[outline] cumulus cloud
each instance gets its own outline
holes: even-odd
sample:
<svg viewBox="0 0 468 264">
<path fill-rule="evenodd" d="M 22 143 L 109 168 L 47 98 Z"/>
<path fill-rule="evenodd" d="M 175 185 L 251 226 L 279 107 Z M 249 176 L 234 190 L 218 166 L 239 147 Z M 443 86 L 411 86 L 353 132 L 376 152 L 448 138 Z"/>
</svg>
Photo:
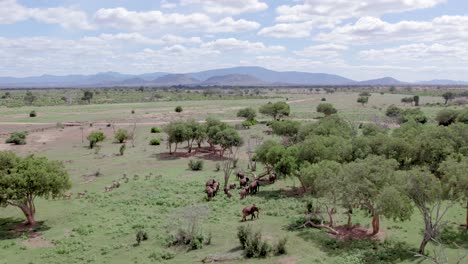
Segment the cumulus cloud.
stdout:
<svg viewBox="0 0 468 264">
<path fill-rule="evenodd" d="M 159 45 L 189 44 L 198 44 L 203 41 L 198 37 L 185 37 L 173 35 L 168 34 L 158 38 L 153 38 L 145 36 L 140 33 L 135 32 L 133 33 L 125 33 L 109 34 L 103 33 L 96 37 L 86 37 L 83 39 L 91 40 L 109 42 L 109 44 L 114 44 L 117 42 L 124 45 L 138 44 Z"/>
<path fill-rule="evenodd" d="M 347 43 L 366 44 L 379 42 L 410 41 L 458 41 L 468 39 L 468 16 L 442 16 L 437 17 L 430 21 L 401 21 L 394 23 L 390 23 L 383 21 L 379 18 L 373 17 L 363 17 L 353 24 L 349 24 L 336 28 L 330 32 L 319 34 L 315 39 L 328 42 L 331 41 L 343 43 Z"/>
<path fill-rule="evenodd" d="M 0 0 L 0 24 L 9 24 L 31 19 L 35 20 L 42 23 L 51 24 L 57 24 L 64 28 L 71 29 L 91 30 L 93 27 L 89 21 L 86 13 L 76 9 L 63 7 L 43 8 L 29 8 L 19 4 L 14 0 Z"/>
<path fill-rule="evenodd" d="M 331 43 L 327 44 L 324 44 L 312 46 L 307 47 L 301 50 L 293 52 L 297 55 L 304 57 L 318 58 L 325 59 L 334 59 L 342 55 L 342 53 L 348 49 L 348 47 L 347 46 Z"/>
<path fill-rule="evenodd" d="M 247 52 L 264 53 L 285 51 L 285 48 L 282 46 L 268 46 L 261 42 L 252 42 L 244 40 L 239 40 L 235 38 L 228 38 L 224 39 L 218 39 L 214 41 L 201 44 L 201 48 L 221 51 L 226 52 L 226 51 Z"/>
<path fill-rule="evenodd" d="M 169 27 L 174 27 L 186 29 L 201 29 L 201 31 L 216 32 L 237 32 L 253 30 L 260 26 L 258 23 L 242 19 L 236 20 L 228 17 L 218 21 L 213 21 L 208 15 L 201 13 L 179 14 L 181 13 L 164 13 L 158 10 L 141 12 L 134 11 L 130 11 L 122 7 L 118 7 L 120 8 L 100 9 L 94 14 L 94 19 L 97 24 L 122 29 L 128 29 L 138 31 L 145 31 L 160 30 Z"/>
<path fill-rule="evenodd" d="M 262 11 L 268 8 L 267 4 L 258 0 L 181 0 L 181 4 L 183 5 L 198 4 L 202 5 L 203 10 L 209 13 L 220 14 L 239 15 L 237 14 L 252 12 L 257 12 Z"/>
<path fill-rule="evenodd" d="M 311 23 L 288 23 L 284 24 L 277 24 L 273 26 L 269 27 L 262 28 L 258 33 L 258 35 L 279 38 L 301 38 L 310 36 L 311 27 Z"/>
</svg>

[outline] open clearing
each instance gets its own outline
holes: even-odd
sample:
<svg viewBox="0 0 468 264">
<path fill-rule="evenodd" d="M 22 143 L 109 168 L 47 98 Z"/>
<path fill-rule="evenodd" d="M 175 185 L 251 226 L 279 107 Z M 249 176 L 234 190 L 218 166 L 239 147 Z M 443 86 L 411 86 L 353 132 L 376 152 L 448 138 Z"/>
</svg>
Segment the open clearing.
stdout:
<svg viewBox="0 0 468 264">
<path fill-rule="evenodd" d="M 43 222 L 32 237 L 16 229 L 24 219 L 17 207 L 0 208 L 0 264 L 19 263 L 159 263 L 164 261 L 151 258 L 152 253 L 175 252 L 175 257 L 163 262 L 172 263 L 199 263 L 208 256 L 217 255 L 232 256 L 230 263 L 351 263 L 344 252 L 327 248 L 325 232 L 315 229 L 288 230 L 288 225 L 304 214 L 305 204 L 300 194 L 300 183 L 295 177 L 281 179 L 274 184 L 260 187 L 259 193 L 240 200 L 237 189 L 230 200 L 221 193 L 210 202 L 206 202 L 205 182 L 212 178 L 222 181 L 223 173 L 215 171 L 216 164 L 222 159 L 201 153 L 189 155 L 168 155 L 164 134 L 150 134 L 150 126 L 161 126 L 171 121 L 191 118 L 201 122 L 207 117 L 215 117 L 230 123 L 239 123 L 243 120 L 236 117 L 236 111 L 245 107 L 256 108 L 270 101 L 287 101 L 291 108 L 291 119 L 307 121 L 313 121 L 321 115 L 314 110 L 324 97 L 336 107 L 340 116 L 354 124 L 369 122 L 385 122 L 385 109 L 392 104 L 405 107 L 400 100 L 406 95 L 373 93 L 366 107 L 356 103 L 357 93 L 349 92 L 338 92 L 333 94 L 281 94 L 282 98 L 266 99 L 193 101 L 71 106 L 0 108 L 0 150 L 11 150 L 22 155 L 30 153 L 46 156 L 50 159 L 63 161 L 71 177 L 73 195 L 71 199 L 44 200 L 39 198 L 36 204 L 38 221 Z M 202 228 L 204 232 L 212 235 L 212 243 L 198 250 L 188 251 L 182 248 L 165 248 L 166 227 L 172 223 L 175 212 L 189 205 L 208 205 L 210 213 Z M 238 226 L 247 224 L 260 229 L 265 237 L 274 239 L 288 237 L 287 255 L 260 259 L 239 259 L 241 252 L 236 234 Z M 412 257 L 411 251 L 416 251 L 421 240 L 422 222 L 416 211 L 410 221 L 402 222 L 382 218 L 380 239 L 401 243 L 410 256 L 402 263 L 418 263 L 419 259 Z M 114 129 L 123 128 L 131 130 L 135 127 L 136 135 L 134 145 L 127 143 L 127 150 L 124 156 L 117 156 L 120 145 L 113 142 Z M 3 143 L 8 133 L 21 130 L 30 130 L 26 145 L 14 146 Z M 105 132 L 107 139 L 98 150 L 89 149 L 86 137 L 90 132 L 98 130 Z M 259 220 L 240 223 L 242 207 L 255 204 L 261 208 Z M 254 136 L 265 139 L 272 137 L 263 132 L 268 129 L 263 123 L 239 132 L 245 141 Z M 458 205 L 449 211 L 447 219 L 452 228 L 465 221 L 465 210 Z M 355 212 L 353 223 L 362 227 L 355 232 L 364 232 L 370 227 L 371 218 L 361 212 Z M 129 182 L 110 192 L 104 192 L 104 187 L 121 178 L 124 173 L 130 177 Z M 138 247 L 134 246 L 136 230 L 143 227 L 148 233 L 149 238 Z M 205 164 L 203 171 L 192 171 L 187 168 L 188 161 L 195 158 L 203 159 Z M 246 145 L 239 149 L 238 168 L 247 169 Z M 443 103 L 443 99 L 439 97 L 421 96 L 421 103 Z M 433 118 L 442 107 L 421 107 L 428 117 Z M 339 211 L 336 215 L 337 225 L 345 225 L 347 217 L 344 211 Z M 154 137 L 163 139 L 161 146 L 151 146 L 147 143 Z M 454 247 L 447 247 L 449 257 L 456 257 L 461 251 Z M 81 126 L 57 126 L 69 122 L 83 122 Z M 34 109 L 39 113 L 37 118 L 29 118 L 27 114 Z M 180 104 L 184 109 L 183 113 L 175 113 L 174 108 Z M 76 193 L 87 190 L 87 196 L 78 199 Z M 466 247 L 468 243 L 465 239 L 459 246 Z M 186 149 L 182 146 L 177 152 L 185 153 Z M 143 177 L 151 173 L 155 175 L 150 179 Z M 259 116 L 259 120 L 268 120 L 267 116 Z"/>
</svg>

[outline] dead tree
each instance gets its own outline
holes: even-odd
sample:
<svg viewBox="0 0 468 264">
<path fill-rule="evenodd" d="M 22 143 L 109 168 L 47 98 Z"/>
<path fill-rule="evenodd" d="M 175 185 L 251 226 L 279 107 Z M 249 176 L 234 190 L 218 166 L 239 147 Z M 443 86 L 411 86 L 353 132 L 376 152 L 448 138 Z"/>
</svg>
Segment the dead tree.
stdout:
<svg viewBox="0 0 468 264">
<path fill-rule="evenodd" d="M 223 161 L 222 166 L 223 171 L 224 175 L 224 190 L 229 190 L 229 180 L 231 175 L 234 170 L 234 166 L 233 165 L 236 159 L 237 159 L 237 154 L 239 149 L 237 146 L 235 149 L 228 154 L 227 158 Z M 229 193 L 225 191 L 225 194 L 229 196 L 231 195 Z"/>
</svg>

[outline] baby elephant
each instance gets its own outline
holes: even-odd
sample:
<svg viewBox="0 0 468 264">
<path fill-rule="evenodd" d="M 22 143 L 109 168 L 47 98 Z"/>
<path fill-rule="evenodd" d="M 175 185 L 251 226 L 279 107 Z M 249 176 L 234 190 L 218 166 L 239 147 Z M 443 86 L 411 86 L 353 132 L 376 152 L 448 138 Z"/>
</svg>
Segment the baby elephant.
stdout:
<svg viewBox="0 0 468 264">
<path fill-rule="evenodd" d="M 252 220 L 256 217 L 258 220 L 259 216 L 259 211 L 260 209 L 254 204 L 251 206 L 250 206 L 243 208 L 242 213 L 242 222 L 245 221 L 247 216 L 251 215 L 251 220 Z M 255 215 L 255 212 L 257 212 L 257 215 Z"/>
</svg>

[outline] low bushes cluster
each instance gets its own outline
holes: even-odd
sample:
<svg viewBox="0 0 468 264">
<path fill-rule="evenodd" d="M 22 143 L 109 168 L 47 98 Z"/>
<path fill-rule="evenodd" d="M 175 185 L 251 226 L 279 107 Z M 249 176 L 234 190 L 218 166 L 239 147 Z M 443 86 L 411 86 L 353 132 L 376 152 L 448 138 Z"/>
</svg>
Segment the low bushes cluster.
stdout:
<svg viewBox="0 0 468 264">
<path fill-rule="evenodd" d="M 160 145 L 161 143 L 162 142 L 158 139 L 154 138 L 150 140 L 150 145 L 156 146 L 154 145 Z"/>
<path fill-rule="evenodd" d="M 157 127 L 152 127 L 151 129 L 151 133 L 161 133 L 161 129 Z"/>
<path fill-rule="evenodd" d="M 190 160 L 188 164 L 189 169 L 193 171 L 199 171 L 203 170 L 204 162 L 201 160 Z"/>
<path fill-rule="evenodd" d="M 285 238 L 280 239 L 275 245 L 270 244 L 267 240 L 262 239 L 262 235 L 260 231 L 255 231 L 249 226 L 240 226 L 238 229 L 237 236 L 241 245 L 241 247 L 244 251 L 245 256 L 248 258 L 262 258 L 267 257 L 273 254 L 278 255 L 286 254 L 286 247 L 287 239 Z"/>
<path fill-rule="evenodd" d="M 26 138 L 28 134 L 28 132 L 27 131 L 23 131 L 21 132 L 13 132 L 10 136 L 10 137 L 6 139 L 6 143 L 9 144 L 22 145 L 26 144 Z"/>
</svg>

